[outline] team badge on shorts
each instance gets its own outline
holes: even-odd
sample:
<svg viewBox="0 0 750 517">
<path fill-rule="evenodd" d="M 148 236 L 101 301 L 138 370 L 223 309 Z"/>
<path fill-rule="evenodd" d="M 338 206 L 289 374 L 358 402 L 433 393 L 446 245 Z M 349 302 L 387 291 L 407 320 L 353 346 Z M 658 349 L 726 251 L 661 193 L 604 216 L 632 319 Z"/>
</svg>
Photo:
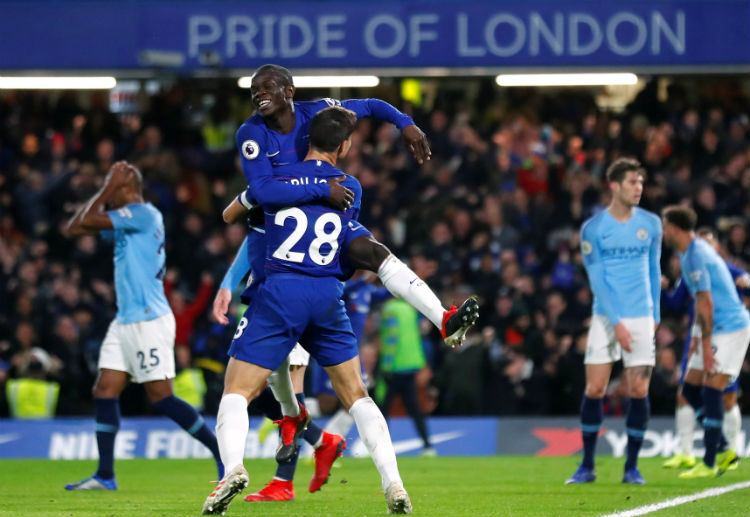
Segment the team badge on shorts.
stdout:
<svg viewBox="0 0 750 517">
<path fill-rule="evenodd" d="M 588 255 L 591 254 L 592 250 L 592 246 L 590 242 L 586 240 L 585 240 L 581 242 L 581 250 L 584 255 Z"/>
<path fill-rule="evenodd" d="M 641 228 L 637 230 L 636 234 L 637 238 L 643 241 L 647 240 L 649 235 L 646 229 Z"/>
<path fill-rule="evenodd" d="M 241 147 L 241 151 L 243 155 L 246 159 L 251 160 L 255 159 L 258 155 L 260 150 L 259 145 L 253 140 L 247 140 L 242 143 Z"/>
</svg>

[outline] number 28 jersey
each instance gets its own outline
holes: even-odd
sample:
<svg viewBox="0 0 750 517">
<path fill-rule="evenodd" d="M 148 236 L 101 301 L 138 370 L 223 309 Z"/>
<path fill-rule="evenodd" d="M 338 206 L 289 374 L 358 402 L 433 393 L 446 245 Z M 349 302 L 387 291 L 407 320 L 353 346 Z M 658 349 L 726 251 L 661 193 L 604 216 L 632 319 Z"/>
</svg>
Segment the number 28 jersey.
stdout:
<svg viewBox="0 0 750 517">
<path fill-rule="evenodd" d="M 358 181 L 327 162 L 315 159 L 278 168 L 275 173 L 278 180 L 301 186 L 326 182 L 332 178 L 347 176 L 341 184 L 353 192 L 355 198 L 351 208 L 344 212 L 338 211 L 326 205 L 318 204 L 308 204 L 292 207 L 264 206 L 266 242 L 265 272 L 268 276 L 281 273 L 294 273 L 319 277 L 332 276 L 345 281 L 354 271 L 345 261 L 345 251 L 351 241 L 358 237 L 372 235 L 369 231 L 357 222 L 361 205 L 361 186 Z"/>
</svg>

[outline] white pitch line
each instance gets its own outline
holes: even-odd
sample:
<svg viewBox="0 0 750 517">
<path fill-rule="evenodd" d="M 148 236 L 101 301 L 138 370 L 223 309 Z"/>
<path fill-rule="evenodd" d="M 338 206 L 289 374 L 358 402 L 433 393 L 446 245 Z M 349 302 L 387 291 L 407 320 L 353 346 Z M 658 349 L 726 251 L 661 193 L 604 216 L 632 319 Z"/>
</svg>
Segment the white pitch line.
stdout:
<svg viewBox="0 0 750 517">
<path fill-rule="evenodd" d="M 661 510 L 667 508 L 681 505 L 690 502 L 710 497 L 717 496 L 730 492 L 750 487 L 750 480 L 721 487 L 717 487 L 705 490 L 694 494 L 682 496 L 660 502 L 642 506 L 630 510 L 603 515 L 599 517 L 637 517 Z"/>
</svg>

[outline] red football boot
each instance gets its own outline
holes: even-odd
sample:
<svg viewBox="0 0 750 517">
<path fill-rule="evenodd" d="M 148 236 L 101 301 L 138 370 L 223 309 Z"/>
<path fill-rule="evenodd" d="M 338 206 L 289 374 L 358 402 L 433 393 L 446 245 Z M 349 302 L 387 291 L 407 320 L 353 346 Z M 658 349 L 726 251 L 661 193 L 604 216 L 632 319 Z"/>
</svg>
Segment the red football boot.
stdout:
<svg viewBox="0 0 750 517">
<path fill-rule="evenodd" d="M 313 476 L 309 485 L 309 492 L 313 493 L 319 490 L 327 481 L 330 475 L 330 471 L 333 464 L 337 458 L 342 456 L 343 452 L 346 448 L 346 442 L 343 436 L 323 431 L 322 444 L 314 451 L 315 465 L 315 471 Z"/>
</svg>

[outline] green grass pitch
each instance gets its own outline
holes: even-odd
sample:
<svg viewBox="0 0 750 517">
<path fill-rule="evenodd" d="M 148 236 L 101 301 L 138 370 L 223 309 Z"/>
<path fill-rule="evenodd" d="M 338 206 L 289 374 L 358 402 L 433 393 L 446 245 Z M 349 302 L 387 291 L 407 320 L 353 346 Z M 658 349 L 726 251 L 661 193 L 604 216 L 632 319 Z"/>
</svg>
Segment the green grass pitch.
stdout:
<svg viewBox="0 0 750 517">
<path fill-rule="evenodd" d="M 678 480 L 676 472 L 661 468 L 661 459 L 641 459 L 640 468 L 648 484 L 639 488 L 620 484 L 623 459 L 601 458 L 597 463 L 598 477 L 596 483 L 579 486 L 566 486 L 562 483 L 576 468 L 575 458 L 489 457 L 485 458 L 447 458 L 399 458 L 400 469 L 417 516 L 572 516 L 581 517 L 602 515 L 701 491 L 710 487 L 728 485 L 750 479 L 750 462 L 744 461 L 737 470 L 711 480 Z M 0 516 L 148 517 L 200 515 L 201 505 L 213 486 L 207 482 L 216 476 L 210 460 L 130 460 L 117 462 L 118 492 L 67 492 L 62 488 L 65 483 L 78 481 L 93 472 L 96 463 L 90 461 L 2 460 L 0 464 Z M 322 491 L 315 494 L 306 492 L 313 467 L 300 461 L 295 485 L 296 501 L 281 503 L 246 503 L 240 495 L 229 508 L 227 516 L 381 516 L 387 513 L 376 470 L 369 459 L 343 458 Z M 651 513 L 657 517 L 672 516 L 748 516 L 750 512 L 750 488 Z M 258 490 L 273 475 L 274 463 L 270 460 L 245 460 L 252 480 L 245 494 Z"/>
</svg>

